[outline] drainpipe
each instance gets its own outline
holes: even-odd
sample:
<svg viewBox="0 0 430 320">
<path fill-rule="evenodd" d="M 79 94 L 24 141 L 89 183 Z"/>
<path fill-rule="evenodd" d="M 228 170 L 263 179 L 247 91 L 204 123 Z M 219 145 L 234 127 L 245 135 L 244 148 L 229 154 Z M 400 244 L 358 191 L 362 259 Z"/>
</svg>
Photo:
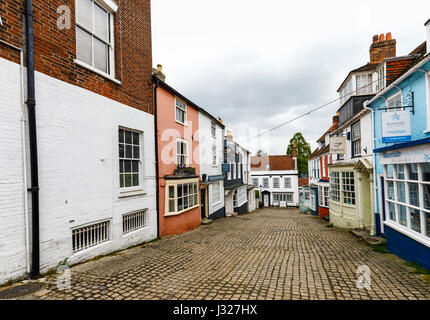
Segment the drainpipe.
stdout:
<svg viewBox="0 0 430 320">
<path fill-rule="evenodd" d="M 374 215 L 377 210 L 377 186 L 376 181 L 377 183 L 376 170 L 376 156 L 372 150 L 373 175 L 373 196 L 374 200 L 373 202 L 374 206 L 373 211 L 373 219 L 375 219 Z M 376 144 L 374 123 L 374 110 L 368 106 L 369 101 L 368 100 L 364 102 L 364 109 L 371 111 L 371 130 L 373 150 L 376 148 Z M 381 229 L 383 224 L 382 219 L 382 212 L 380 212 L 380 217 Z M 375 232 L 376 234 L 380 233 L 376 229 L 376 224 L 375 226 Z"/>
<path fill-rule="evenodd" d="M 157 90 L 159 87 L 159 80 L 157 76 L 156 79 L 154 90 L 154 119 L 155 141 L 155 150 L 156 180 L 156 201 L 157 223 L 157 238 L 161 237 L 160 236 L 159 213 L 160 215 L 159 208 L 159 159 L 158 133 L 158 119 L 157 114 L 158 116 L 157 95 Z"/>
<path fill-rule="evenodd" d="M 35 81 L 34 58 L 34 43 L 33 20 L 33 4 L 32 0 L 25 0 L 25 7 L 26 29 L 26 44 L 27 50 L 26 54 L 27 60 L 27 99 L 26 103 L 28 108 L 29 124 L 30 151 L 31 173 L 31 188 L 27 191 L 30 191 L 32 195 L 32 262 L 30 274 L 30 279 L 38 279 L 40 276 L 40 248 L 39 225 L 39 192 L 38 169 L 37 133 L 36 118 Z"/>
<path fill-rule="evenodd" d="M 26 262 L 27 274 L 30 275 L 30 256 L 29 225 L 28 207 L 27 180 L 27 171 L 26 148 L 25 121 L 24 98 L 24 54 L 22 49 L 0 39 L 0 43 L 1 43 L 20 53 L 20 87 L 21 119 L 21 124 L 22 146 L 23 158 L 22 156 L 23 168 L 24 206 L 25 232 L 26 254 Z"/>
</svg>

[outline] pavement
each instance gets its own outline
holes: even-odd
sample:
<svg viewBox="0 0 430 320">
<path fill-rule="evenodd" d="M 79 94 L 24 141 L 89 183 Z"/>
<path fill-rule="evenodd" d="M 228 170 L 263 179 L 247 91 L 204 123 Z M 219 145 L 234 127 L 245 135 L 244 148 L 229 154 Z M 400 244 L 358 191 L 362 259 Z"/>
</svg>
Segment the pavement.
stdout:
<svg viewBox="0 0 430 320">
<path fill-rule="evenodd" d="M 301 213 L 296 209 L 262 209 L 253 213 L 219 220 L 209 225 L 203 225 L 193 231 L 177 236 L 166 237 L 161 240 L 137 247 L 100 259 L 70 268 L 70 283 L 57 275 L 47 276 L 41 289 L 17 299 L 134 300 L 138 299 L 151 300 L 209 300 L 213 299 L 240 300 L 288 300 L 292 299 L 319 300 L 400 299 L 405 300 L 430 299 L 430 282 L 424 275 L 412 273 L 412 269 L 401 259 L 391 254 L 373 251 L 371 246 L 345 230 L 329 227 L 326 221 Z"/>
</svg>

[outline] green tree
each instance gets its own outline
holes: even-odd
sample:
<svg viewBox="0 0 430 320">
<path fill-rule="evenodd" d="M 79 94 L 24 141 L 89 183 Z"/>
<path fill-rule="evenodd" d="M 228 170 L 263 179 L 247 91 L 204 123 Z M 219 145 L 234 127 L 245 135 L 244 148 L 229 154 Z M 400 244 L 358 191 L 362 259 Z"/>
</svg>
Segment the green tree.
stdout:
<svg viewBox="0 0 430 320">
<path fill-rule="evenodd" d="M 299 132 L 300 133 L 296 133 L 290 141 L 287 150 L 287 155 L 291 155 L 293 154 L 293 150 L 294 144 L 296 147 L 297 159 L 298 171 L 299 175 L 308 173 L 308 159 L 311 153 L 311 149 L 310 145 L 305 139 L 301 133 Z"/>
</svg>

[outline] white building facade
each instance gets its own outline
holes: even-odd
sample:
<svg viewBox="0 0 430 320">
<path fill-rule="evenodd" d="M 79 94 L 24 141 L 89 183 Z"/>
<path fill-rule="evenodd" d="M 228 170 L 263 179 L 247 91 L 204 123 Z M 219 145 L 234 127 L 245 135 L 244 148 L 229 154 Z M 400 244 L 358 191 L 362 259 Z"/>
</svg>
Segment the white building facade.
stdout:
<svg viewBox="0 0 430 320">
<path fill-rule="evenodd" d="M 222 165 L 224 161 L 223 143 L 225 126 L 221 122 L 203 110 L 199 110 L 199 143 L 200 163 L 201 185 L 201 201 L 202 219 L 217 219 L 225 217 L 224 180 L 222 170 Z"/>
</svg>

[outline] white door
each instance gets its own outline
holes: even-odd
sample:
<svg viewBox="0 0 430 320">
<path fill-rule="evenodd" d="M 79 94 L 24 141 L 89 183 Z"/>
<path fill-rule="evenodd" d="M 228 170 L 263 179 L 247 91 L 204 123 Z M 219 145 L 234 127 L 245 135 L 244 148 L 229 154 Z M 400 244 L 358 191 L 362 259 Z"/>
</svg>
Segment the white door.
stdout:
<svg viewBox="0 0 430 320">
<path fill-rule="evenodd" d="M 267 207 L 269 206 L 269 197 L 266 193 L 264 196 L 264 206 Z"/>
</svg>

